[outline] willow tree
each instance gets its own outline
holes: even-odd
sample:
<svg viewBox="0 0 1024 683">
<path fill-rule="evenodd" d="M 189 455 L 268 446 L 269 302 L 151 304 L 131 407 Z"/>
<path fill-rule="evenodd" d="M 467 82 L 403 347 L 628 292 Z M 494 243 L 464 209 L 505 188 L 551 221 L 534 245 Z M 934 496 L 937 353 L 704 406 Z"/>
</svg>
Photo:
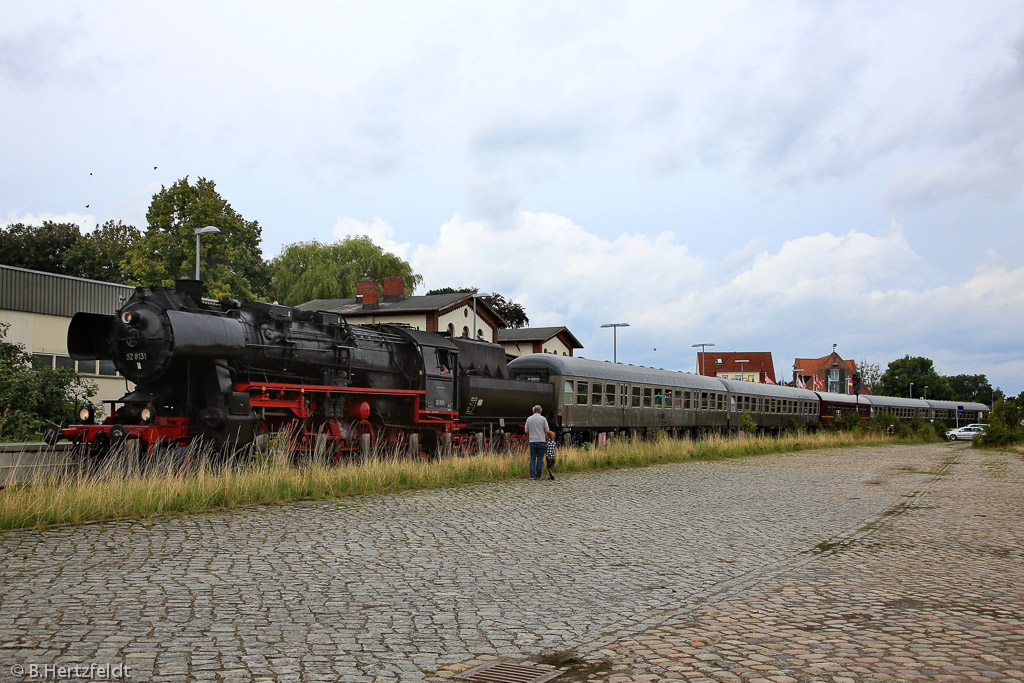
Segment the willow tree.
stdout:
<svg viewBox="0 0 1024 683">
<path fill-rule="evenodd" d="M 295 305 L 316 299 L 338 299 L 355 297 L 356 283 L 360 280 L 373 280 L 379 282 L 386 278 L 399 277 L 403 279 L 406 293 L 410 294 L 422 281 L 422 276 L 414 273 L 410 264 L 393 254 L 385 251 L 366 236 L 353 236 L 337 242 L 325 244 L 317 241 L 295 243 L 285 246 L 280 255 L 269 262 L 272 279 L 271 296 L 284 305 Z"/>
</svg>

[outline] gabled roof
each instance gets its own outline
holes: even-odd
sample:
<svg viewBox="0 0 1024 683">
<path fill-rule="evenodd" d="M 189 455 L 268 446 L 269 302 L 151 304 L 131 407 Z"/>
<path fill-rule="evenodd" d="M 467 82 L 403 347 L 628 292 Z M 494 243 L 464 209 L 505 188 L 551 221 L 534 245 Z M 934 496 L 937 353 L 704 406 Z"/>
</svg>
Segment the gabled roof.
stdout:
<svg viewBox="0 0 1024 683">
<path fill-rule="evenodd" d="M 754 371 L 762 372 L 775 381 L 774 367 L 771 352 L 704 352 L 702 361 L 702 353 L 698 351 L 698 373 L 703 368 L 704 373 L 710 376 L 714 376 L 719 372 L 725 372 L 736 373 L 741 372 L 741 367 L 743 372 Z M 745 360 L 742 367 L 738 360 Z M 722 362 L 718 363 L 719 358 Z"/>
<path fill-rule="evenodd" d="M 575 336 L 564 326 L 557 327 L 514 328 L 499 329 L 497 335 L 499 343 L 527 341 L 545 342 L 563 333 L 571 348 L 584 348 Z"/>
<path fill-rule="evenodd" d="M 823 370 L 827 370 L 833 367 L 840 367 L 844 368 L 852 374 L 856 369 L 854 360 L 844 360 L 836 353 L 834 352 L 820 358 L 796 358 L 794 362 L 794 368 L 800 369 L 798 374 L 805 377 L 820 375 Z"/>
<path fill-rule="evenodd" d="M 409 313 L 430 312 L 445 312 L 462 304 L 472 306 L 472 293 L 467 293 L 441 294 L 403 297 L 395 301 L 380 301 L 375 308 L 364 308 L 360 300 L 355 298 L 343 299 L 319 299 L 300 304 L 296 308 L 337 313 L 344 315 L 378 315 L 393 312 Z M 500 325 L 505 324 L 504 320 L 490 305 L 485 298 L 477 297 L 476 309 L 485 311 L 496 319 Z"/>
</svg>

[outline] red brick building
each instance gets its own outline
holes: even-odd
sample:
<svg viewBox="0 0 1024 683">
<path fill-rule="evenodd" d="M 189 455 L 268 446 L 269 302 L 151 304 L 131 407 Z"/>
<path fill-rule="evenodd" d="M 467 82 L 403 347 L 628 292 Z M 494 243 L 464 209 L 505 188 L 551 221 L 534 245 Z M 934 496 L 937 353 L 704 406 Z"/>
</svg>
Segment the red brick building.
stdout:
<svg viewBox="0 0 1024 683">
<path fill-rule="evenodd" d="M 771 352 L 697 352 L 697 374 L 702 374 L 706 376 L 755 382 L 760 383 L 769 383 L 766 378 L 771 378 L 771 383 L 775 383 L 775 373 Z"/>
<path fill-rule="evenodd" d="M 794 381 L 802 380 L 808 389 L 844 394 L 852 394 L 852 376 L 856 371 L 855 361 L 841 358 L 834 350 L 831 354 L 820 358 L 796 358 L 794 362 Z M 868 393 L 865 387 L 861 393 Z"/>
</svg>

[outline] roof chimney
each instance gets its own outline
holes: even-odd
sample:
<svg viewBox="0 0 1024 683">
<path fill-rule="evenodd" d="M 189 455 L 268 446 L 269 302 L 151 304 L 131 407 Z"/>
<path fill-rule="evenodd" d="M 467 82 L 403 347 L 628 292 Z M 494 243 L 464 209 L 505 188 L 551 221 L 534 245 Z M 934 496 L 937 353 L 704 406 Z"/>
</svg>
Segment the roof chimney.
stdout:
<svg viewBox="0 0 1024 683">
<path fill-rule="evenodd" d="M 357 282 L 356 291 L 357 298 L 361 296 L 363 308 L 376 308 L 379 304 L 379 287 L 377 281 L 367 280 L 362 280 Z"/>
<path fill-rule="evenodd" d="M 403 278 L 399 277 L 384 278 L 382 283 L 383 291 L 383 299 L 386 303 L 400 300 L 404 296 L 405 284 Z"/>
</svg>

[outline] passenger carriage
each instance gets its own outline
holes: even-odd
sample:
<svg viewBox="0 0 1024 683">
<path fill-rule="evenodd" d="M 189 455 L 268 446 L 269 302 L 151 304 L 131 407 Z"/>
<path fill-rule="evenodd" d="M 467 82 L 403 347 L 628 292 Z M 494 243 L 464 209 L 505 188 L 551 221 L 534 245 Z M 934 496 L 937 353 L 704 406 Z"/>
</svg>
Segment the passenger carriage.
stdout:
<svg viewBox="0 0 1024 683">
<path fill-rule="evenodd" d="M 594 439 L 599 432 L 640 434 L 662 429 L 673 435 L 682 431 L 695 433 L 723 430 L 731 425 L 728 391 L 722 380 L 694 374 L 580 358 L 545 354 L 532 354 L 510 361 L 509 368 L 517 378 L 552 383 L 554 390 L 554 408 L 548 420 L 566 433 L 577 434 L 586 439 Z"/>
<path fill-rule="evenodd" d="M 735 380 L 721 380 L 729 394 L 729 426 L 738 428 L 740 414 L 747 413 L 764 430 L 777 433 L 789 426 L 791 419 L 799 426 L 816 426 L 819 419 L 819 398 L 814 392 L 803 389 Z"/>
</svg>

